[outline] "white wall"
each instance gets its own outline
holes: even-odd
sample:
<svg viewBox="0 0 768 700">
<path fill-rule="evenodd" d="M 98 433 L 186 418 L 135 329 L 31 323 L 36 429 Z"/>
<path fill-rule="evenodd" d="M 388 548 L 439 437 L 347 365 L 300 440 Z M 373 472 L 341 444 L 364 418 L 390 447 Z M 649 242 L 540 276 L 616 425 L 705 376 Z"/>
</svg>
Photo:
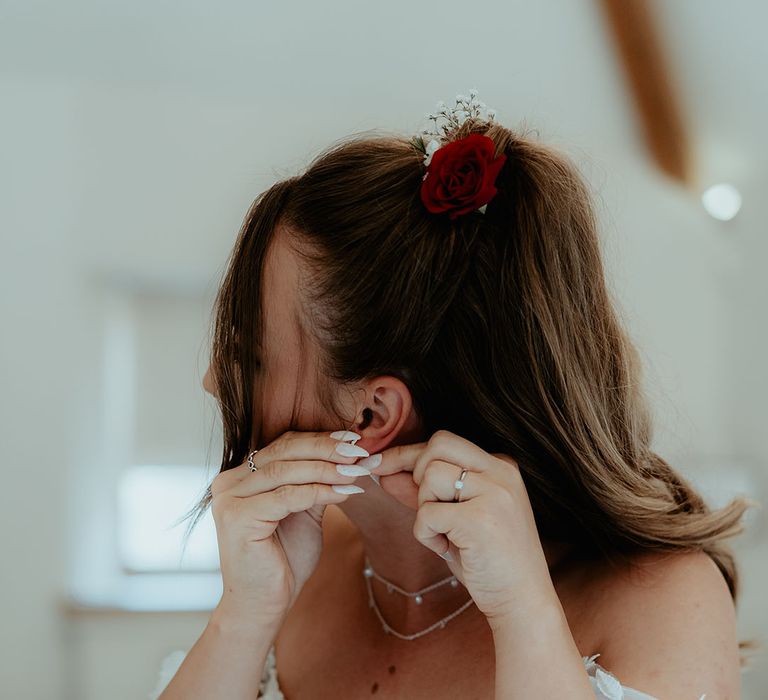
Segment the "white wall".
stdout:
<svg viewBox="0 0 768 700">
<path fill-rule="evenodd" d="M 122 445 L 105 441 L 101 363 L 101 281 L 209 299 L 248 205 L 274 178 L 291 175 L 318 150 L 351 132 L 372 128 L 415 133 L 436 102 L 473 88 L 512 128 L 522 122 L 574 156 L 593 185 L 601 211 L 610 279 L 647 365 L 646 383 L 658 413 L 658 451 L 696 478 L 707 465 L 731 464 L 734 479 L 746 474 L 762 490 L 768 453 L 764 441 L 766 374 L 765 274 L 766 164 L 766 95 L 758 91 L 766 55 L 757 35 L 767 11 L 756 3 L 677 2 L 663 7 L 704 181 L 730 180 L 741 189 L 746 203 L 737 220 L 724 224 L 706 216 L 695 197 L 667 181 L 648 161 L 597 6 L 591 2 L 488 3 L 469 14 L 464 3 L 391 3 L 365 8 L 351 2 L 265 8 L 263 4 L 214 5 L 100 4 L 81 2 L 5 2 L 0 12 L 0 307 L 2 314 L 0 465 L 6 497 L 0 513 L 0 540 L 5 561 L 0 569 L 0 686 L 9 697 L 39 700 L 143 697 L 162 652 L 189 646 L 204 627 L 205 615 L 63 614 L 60 603 L 77 577 L 85 542 L 106 552 L 110 542 L 84 525 L 111 503 L 103 489 Z M 169 422 L 170 442 L 158 430 L 141 442 L 178 459 L 218 459 L 209 446 L 209 405 L 189 392 Z M 745 604 L 739 611 L 742 634 L 764 634 L 768 621 L 757 591 L 767 582 L 764 538 L 744 544 Z M 205 371 L 203 316 L 179 322 L 189 355 L 182 360 Z M 766 669 L 744 678 L 753 699 L 766 679 Z"/>
</svg>

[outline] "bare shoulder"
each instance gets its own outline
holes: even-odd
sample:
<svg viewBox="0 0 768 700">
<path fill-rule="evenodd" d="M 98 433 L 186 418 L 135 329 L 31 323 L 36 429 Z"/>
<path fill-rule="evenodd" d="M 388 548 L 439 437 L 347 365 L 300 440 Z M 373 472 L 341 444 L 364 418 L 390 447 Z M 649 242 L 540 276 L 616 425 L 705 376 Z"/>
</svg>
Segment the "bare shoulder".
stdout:
<svg viewBox="0 0 768 700">
<path fill-rule="evenodd" d="M 658 697 L 699 699 L 705 692 L 707 698 L 735 699 L 740 697 L 741 681 L 735 608 L 726 581 L 714 561 L 704 552 L 655 552 L 637 555 L 630 564 L 600 574 L 599 603 L 595 608 L 600 630 L 599 663 L 626 685 Z"/>
</svg>

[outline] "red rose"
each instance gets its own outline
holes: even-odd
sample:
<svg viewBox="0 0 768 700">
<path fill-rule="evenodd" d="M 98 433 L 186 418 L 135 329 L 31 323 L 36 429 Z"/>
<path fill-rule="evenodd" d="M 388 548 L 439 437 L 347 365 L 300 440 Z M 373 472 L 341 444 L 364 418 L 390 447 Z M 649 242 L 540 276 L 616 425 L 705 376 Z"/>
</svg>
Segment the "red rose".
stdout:
<svg viewBox="0 0 768 700">
<path fill-rule="evenodd" d="M 449 212 L 450 219 L 454 219 L 458 216 L 478 209 L 489 202 L 496 194 L 495 180 L 506 159 L 505 153 L 494 159 L 495 143 L 488 137 L 478 133 L 473 133 L 464 138 L 450 142 L 434 151 L 421 187 L 421 198 L 427 209 L 433 213 Z"/>
</svg>

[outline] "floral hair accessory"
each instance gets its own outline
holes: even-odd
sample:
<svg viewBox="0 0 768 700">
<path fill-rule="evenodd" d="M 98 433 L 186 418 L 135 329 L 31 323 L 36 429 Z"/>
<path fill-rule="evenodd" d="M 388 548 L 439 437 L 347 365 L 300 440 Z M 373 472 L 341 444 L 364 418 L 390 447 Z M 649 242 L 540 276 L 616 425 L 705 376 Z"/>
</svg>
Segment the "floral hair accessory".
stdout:
<svg viewBox="0 0 768 700">
<path fill-rule="evenodd" d="M 413 145 L 425 155 L 424 162 L 427 169 L 423 177 L 420 194 L 425 207 L 432 213 L 448 212 L 451 219 L 474 210 L 484 214 L 488 203 L 497 193 L 495 181 L 506 160 L 505 153 L 495 158 L 495 144 L 489 137 L 478 133 L 472 133 L 461 139 L 450 141 L 443 145 L 437 139 L 441 137 L 449 138 L 452 130 L 460 126 L 470 117 L 479 117 L 486 105 L 476 99 L 477 91 L 471 88 L 469 100 L 463 95 L 456 95 L 456 106 L 448 110 L 442 101 L 437 103 L 437 114 L 427 115 L 428 119 L 435 120 L 435 129 L 423 129 L 421 134 L 433 137 L 426 146 L 422 135 L 416 136 L 412 141 Z M 442 126 L 442 135 L 437 129 L 437 120 L 442 115 L 449 121 Z M 487 121 L 494 121 L 495 110 L 487 109 Z"/>
</svg>

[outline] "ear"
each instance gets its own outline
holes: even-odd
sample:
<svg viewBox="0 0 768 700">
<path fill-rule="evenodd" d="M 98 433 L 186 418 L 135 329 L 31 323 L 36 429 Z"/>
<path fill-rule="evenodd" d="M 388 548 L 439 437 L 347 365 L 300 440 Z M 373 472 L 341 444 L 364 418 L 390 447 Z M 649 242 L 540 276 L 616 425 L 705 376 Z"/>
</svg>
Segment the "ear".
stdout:
<svg viewBox="0 0 768 700">
<path fill-rule="evenodd" d="M 391 445 L 417 439 L 419 427 L 419 420 L 414 409 L 410 391 L 403 381 L 394 376 L 382 375 L 366 381 L 362 386 L 362 390 L 355 394 L 356 421 L 354 431 L 361 435 L 361 439 L 356 442 L 371 454 L 381 451 Z"/>
</svg>

